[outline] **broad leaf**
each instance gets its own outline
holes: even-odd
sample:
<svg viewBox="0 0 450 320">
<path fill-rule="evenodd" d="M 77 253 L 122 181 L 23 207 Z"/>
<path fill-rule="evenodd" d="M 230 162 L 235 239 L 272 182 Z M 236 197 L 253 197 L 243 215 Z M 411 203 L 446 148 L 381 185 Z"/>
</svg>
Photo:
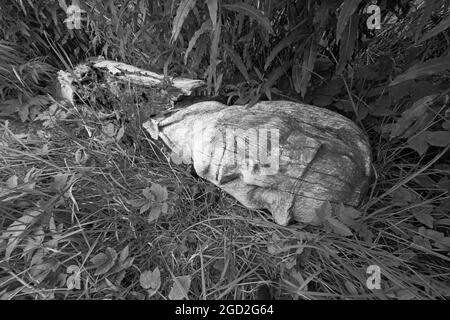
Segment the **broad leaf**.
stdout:
<svg viewBox="0 0 450 320">
<path fill-rule="evenodd" d="M 331 217 L 327 217 L 326 220 L 329 225 L 335 233 L 344 236 L 352 236 L 353 234 L 351 231 L 347 226 L 340 222 L 336 219 Z"/>
<path fill-rule="evenodd" d="M 206 2 L 213 27 L 214 28 L 216 27 L 217 19 L 217 11 L 218 5 L 217 0 L 206 0 Z"/>
<path fill-rule="evenodd" d="M 339 57 L 339 63 L 337 69 L 337 74 L 341 74 L 345 67 L 347 63 L 351 58 L 353 54 L 357 37 L 358 31 L 358 24 L 359 16 L 356 12 L 350 19 L 345 28 L 340 42 Z"/>
<path fill-rule="evenodd" d="M 300 90 L 299 91 L 303 97 L 305 96 L 310 79 L 313 71 L 316 58 L 316 53 L 317 45 L 315 40 L 314 37 L 311 41 L 311 42 L 309 50 L 305 50 L 303 60 L 302 67 L 300 84 L 298 86 Z"/>
<path fill-rule="evenodd" d="M 450 16 L 449 16 L 445 19 L 444 19 L 437 25 L 431 30 L 424 34 L 418 42 L 419 44 L 431 38 L 444 31 L 448 28 L 450 27 Z"/>
<path fill-rule="evenodd" d="M 224 44 L 223 46 L 227 52 L 233 62 L 238 69 L 247 81 L 250 81 L 250 78 L 246 67 L 238 53 L 237 53 L 231 48 L 228 45 Z"/>
<path fill-rule="evenodd" d="M 429 144 L 433 146 L 444 147 L 450 144 L 450 131 L 436 131 L 432 132 L 427 132 L 426 139 Z"/>
<path fill-rule="evenodd" d="M 406 71 L 395 78 L 389 85 L 392 86 L 407 80 L 415 79 L 420 77 L 432 75 L 450 69 L 450 55 L 443 57 L 429 60 L 423 63 L 417 64 L 413 66 Z"/>
<path fill-rule="evenodd" d="M 273 31 L 272 27 L 268 18 L 264 16 L 262 12 L 254 7 L 253 7 L 246 3 L 242 2 L 240 3 L 239 3 L 223 5 L 223 8 L 230 10 L 236 11 L 236 12 L 244 14 L 257 21 L 261 26 L 265 28 L 268 33 L 273 33 Z"/>
<path fill-rule="evenodd" d="M 415 122 L 423 117 L 428 108 L 432 103 L 437 95 L 430 95 L 418 100 L 418 101 L 414 102 L 412 106 L 407 110 L 403 112 L 401 118 L 397 122 L 392 128 L 391 134 L 391 138 L 398 137 L 404 135 L 405 131 Z"/>
<path fill-rule="evenodd" d="M 200 28 L 196 31 L 190 40 L 186 51 L 184 57 L 184 64 L 187 64 L 187 61 L 189 53 L 191 52 L 200 36 L 205 33 L 210 31 L 212 29 L 211 20 L 204 21 Z M 153 136 L 151 137 L 155 139 L 157 139 L 157 135 L 156 138 Z"/>
<path fill-rule="evenodd" d="M 262 88 L 263 93 L 266 89 L 269 89 L 273 87 L 276 83 L 279 78 L 284 75 L 291 65 L 293 63 L 290 61 L 286 62 L 282 65 L 271 72 L 267 79 L 267 80 L 262 87 Z"/>
<path fill-rule="evenodd" d="M 153 183 L 151 186 L 150 191 L 152 192 L 155 197 L 156 201 L 160 202 L 168 199 L 168 196 L 167 187 L 161 185 L 156 183 Z"/>
<path fill-rule="evenodd" d="M 66 278 L 66 283 L 67 287 L 69 290 L 76 289 L 81 289 L 81 273 L 79 267 L 75 265 L 69 265 L 71 266 L 67 267 L 66 273 L 71 276 Z"/>
<path fill-rule="evenodd" d="M 362 215 L 359 211 L 354 208 L 350 206 L 346 206 L 341 203 L 339 207 L 338 217 L 341 222 L 348 226 L 352 226 L 356 224 L 355 219 L 359 218 Z"/>
<path fill-rule="evenodd" d="M 140 278 L 140 284 L 142 288 L 147 289 L 158 290 L 161 284 L 160 271 L 158 267 L 157 267 L 152 271 L 148 270 L 141 273 Z"/>
<path fill-rule="evenodd" d="M 437 2 L 436 0 L 426 0 L 428 1 L 424 1 L 424 9 L 422 10 L 422 14 L 420 15 L 420 19 L 416 27 L 415 34 L 415 41 L 417 44 L 417 42 L 419 38 L 422 33 L 423 28 L 429 20 L 430 17 Z"/>
<path fill-rule="evenodd" d="M 423 132 L 416 135 L 414 136 L 408 140 L 408 142 L 407 146 L 412 149 L 416 151 L 418 154 L 422 156 L 427 150 L 428 149 L 427 136 L 425 132 Z"/>
<path fill-rule="evenodd" d="M 349 21 L 355 12 L 361 0 L 345 0 L 341 8 L 338 19 L 337 23 L 336 34 L 336 40 L 339 41 L 342 37 L 346 37 L 343 35 L 345 28 L 349 25 Z"/>
<path fill-rule="evenodd" d="M 431 214 L 432 210 L 431 208 L 426 208 L 418 212 L 414 212 L 413 214 L 414 216 L 418 221 L 426 226 L 431 229 L 432 227 L 433 229 L 434 219 Z"/>
<path fill-rule="evenodd" d="M 268 56 L 265 63 L 264 68 L 266 70 L 268 69 L 272 62 L 276 57 L 283 49 L 291 46 L 295 43 L 305 38 L 306 36 L 305 34 L 297 33 L 299 32 L 295 32 L 293 33 L 287 37 L 283 38 L 271 51 Z"/>
<path fill-rule="evenodd" d="M 112 248 L 108 247 L 105 252 L 106 253 L 100 253 L 95 256 L 89 260 L 96 266 L 95 276 L 96 275 L 102 275 L 108 272 L 114 265 L 117 259 L 117 252 Z"/>
<path fill-rule="evenodd" d="M 186 18 L 190 11 L 194 8 L 196 1 L 197 0 L 182 0 L 178 7 L 176 15 L 173 21 L 173 25 L 172 34 L 170 39 L 170 43 L 172 43 L 176 41 Z"/>
<path fill-rule="evenodd" d="M 5 251 L 5 259 L 9 259 L 10 256 L 14 250 L 18 245 L 21 239 L 28 228 L 29 227 L 36 222 L 37 218 L 41 215 L 42 211 L 33 210 L 25 214 L 17 220 L 12 223 L 7 229 L 7 230 L 3 232 L 0 239 L 9 239 Z"/>
<path fill-rule="evenodd" d="M 210 61 L 209 72 L 207 80 L 208 89 L 211 90 L 212 80 L 216 78 L 216 69 L 218 62 L 219 45 L 220 41 L 221 29 L 221 21 L 220 16 L 217 23 L 217 24 L 215 28 L 213 28 L 212 35 L 211 47 L 210 52 Z"/>
<path fill-rule="evenodd" d="M 332 209 L 331 205 L 329 201 L 327 201 L 323 203 L 319 209 L 316 209 L 316 213 L 320 223 L 331 217 L 332 213 Z"/>
<path fill-rule="evenodd" d="M 181 300 L 187 297 L 189 290 L 191 282 L 191 276 L 182 276 L 176 278 L 168 296 L 170 300 Z"/>
<path fill-rule="evenodd" d="M 162 209 L 161 205 L 156 205 L 151 208 L 147 221 L 149 223 L 150 223 L 158 219 L 162 211 Z"/>
</svg>

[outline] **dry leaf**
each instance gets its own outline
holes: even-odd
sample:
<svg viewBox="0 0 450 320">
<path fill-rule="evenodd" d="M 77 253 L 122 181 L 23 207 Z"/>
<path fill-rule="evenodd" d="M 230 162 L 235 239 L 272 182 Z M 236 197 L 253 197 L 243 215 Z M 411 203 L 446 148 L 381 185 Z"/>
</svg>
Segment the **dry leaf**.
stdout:
<svg viewBox="0 0 450 320">
<path fill-rule="evenodd" d="M 181 300 L 187 298 L 187 294 L 188 294 L 191 282 L 191 276 L 181 276 L 176 278 L 168 296 L 170 300 Z"/>
</svg>

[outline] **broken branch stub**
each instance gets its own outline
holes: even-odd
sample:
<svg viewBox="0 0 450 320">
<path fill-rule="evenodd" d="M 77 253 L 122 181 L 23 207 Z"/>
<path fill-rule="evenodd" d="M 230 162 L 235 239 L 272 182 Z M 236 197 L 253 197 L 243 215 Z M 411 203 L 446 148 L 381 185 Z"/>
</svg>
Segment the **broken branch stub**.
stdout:
<svg viewBox="0 0 450 320">
<path fill-rule="evenodd" d="M 213 101 L 207 101 L 194 104 L 163 119 L 151 119 L 143 125 L 154 138 L 159 138 L 180 158 L 187 162 L 192 161 L 197 174 L 218 186 L 250 209 L 268 209 L 278 224 L 285 225 L 293 218 L 302 223 L 316 223 L 320 220 L 316 212 L 325 202 L 340 203 L 354 206 L 358 205 L 367 188 L 371 169 L 370 147 L 367 138 L 352 121 L 334 112 L 313 106 L 285 101 L 259 102 L 249 108 L 245 106 L 229 106 Z"/>
<path fill-rule="evenodd" d="M 77 91 L 77 85 L 87 78 L 92 81 L 100 79 L 90 79 L 89 74 L 95 72 L 101 75 L 101 81 L 111 95 L 119 97 L 123 94 L 123 86 L 131 88 L 143 88 L 147 90 L 155 89 L 159 92 L 151 92 L 149 95 L 155 94 L 164 96 L 165 105 L 161 107 L 167 109 L 170 101 L 177 101 L 179 97 L 191 95 L 194 90 L 204 86 L 205 82 L 201 80 L 195 80 L 179 77 L 166 77 L 163 75 L 120 62 L 107 60 L 100 57 L 90 59 L 85 63 L 77 65 L 72 71 L 58 71 L 58 78 L 61 89 L 60 95 L 64 99 L 70 101 L 73 105 L 74 99 L 74 95 Z"/>
</svg>

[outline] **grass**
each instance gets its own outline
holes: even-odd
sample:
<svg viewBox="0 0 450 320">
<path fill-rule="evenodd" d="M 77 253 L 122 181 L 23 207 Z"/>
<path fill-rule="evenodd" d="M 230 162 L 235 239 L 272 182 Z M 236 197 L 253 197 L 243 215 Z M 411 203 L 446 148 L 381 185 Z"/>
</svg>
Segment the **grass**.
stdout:
<svg viewBox="0 0 450 320">
<path fill-rule="evenodd" d="M 110 102 L 106 97 L 103 106 L 94 100 L 71 107 L 55 103 L 50 107 L 34 106 L 40 120 L 22 123 L 17 117 L 0 118 L 0 299 L 149 299 L 164 300 L 177 295 L 174 284 L 184 282 L 188 299 L 256 299 L 262 297 L 262 288 L 268 288 L 274 299 L 448 299 L 450 295 L 450 184 L 449 147 L 432 147 L 422 156 L 406 146 L 405 139 L 390 139 L 379 130 L 395 121 L 394 117 L 378 117 L 375 123 L 364 120 L 359 122 L 371 138 L 374 172 L 368 194 L 358 209 L 360 216 L 351 227 L 352 236 L 345 237 L 326 227 L 295 224 L 288 227 L 278 226 L 264 211 L 250 211 L 216 187 L 192 175 L 190 167 L 171 163 L 168 150 L 143 132 L 139 121 L 128 123 L 116 116 L 114 107 L 105 108 Z M 37 75 L 23 57 L 14 54 L 14 46 L 1 42 L 0 85 L 4 96 L 29 96 L 37 91 L 42 95 L 47 92 L 35 78 L 51 78 L 51 68 L 43 63 Z M 381 290 L 367 289 L 367 267 L 377 265 L 381 271 Z M 386 41 L 386 37 L 379 37 L 378 52 L 390 52 L 395 43 L 397 59 L 402 60 L 404 41 Z M 441 124 L 443 110 L 438 110 L 422 131 Z M 117 105 L 133 115 L 134 103 Z M 364 97 L 355 96 L 350 99 L 364 103 Z M 15 75 L 10 65 L 23 69 Z M 90 89 L 100 91 L 95 82 Z M 145 280 L 151 270 L 152 281 Z M 446 47 L 436 40 L 436 47 Z"/>
<path fill-rule="evenodd" d="M 120 123 L 117 119 L 101 120 L 94 109 L 86 104 L 71 110 L 60 105 L 68 113 L 56 120 L 51 114 L 45 126 L 39 120 L 28 127 L 14 121 L 2 121 L 0 132 L 0 181 L 4 182 L 0 191 L 0 228 L 3 232 L 0 242 L 0 299 L 168 299 L 176 277 L 187 276 L 190 281 L 188 299 L 258 299 L 260 285 L 267 285 L 275 299 L 441 299 L 450 296 L 449 207 L 448 183 L 428 188 L 423 184 L 434 176 L 448 174 L 448 166 L 438 166 L 449 148 L 435 150 L 434 157 L 418 158 L 399 143 L 385 140 L 374 142 L 374 178 L 367 198 L 359 209 L 362 214 L 352 237 L 344 237 L 321 227 L 294 225 L 287 227 L 278 226 L 263 212 L 247 210 L 233 199 L 205 181 L 196 179 L 186 165 L 173 165 L 169 159 L 169 152 L 138 129 L 131 138 L 126 130 L 121 140 L 115 139 Z M 167 189 L 168 213 L 149 223 L 149 210 L 142 213 L 140 204 L 148 202 L 143 190 L 157 184 Z M 159 268 L 161 285 L 151 294 L 142 285 L 141 274 Z M 381 269 L 381 290 L 368 290 L 366 268 L 377 264 Z M 128 248 L 128 264 L 117 258 L 124 248 Z M 112 135 L 105 132 L 109 122 L 117 132 Z M 431 225 L 424 226 L 427 218 Z"/>
</svg>

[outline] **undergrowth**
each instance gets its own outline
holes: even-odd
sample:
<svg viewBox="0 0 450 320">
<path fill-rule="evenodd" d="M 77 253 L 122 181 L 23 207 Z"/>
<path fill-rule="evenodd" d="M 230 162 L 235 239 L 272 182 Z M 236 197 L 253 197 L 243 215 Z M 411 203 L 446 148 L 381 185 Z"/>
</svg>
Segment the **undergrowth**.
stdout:
<svg viewBox="0 0 450 320">
<path fill-rule="evenodd" d="M 365 49 L 359 49 L 356 61 L 339 75 L 334 74 L 337 44 L 326 32 L 329 42 L 313 45 L 318 38 L 290 37 L 284 45 L 283 23 L 306 32 L 317 33 L 301 21 L 304 15 L 313 20 L 313 11 L 318 13 L 320 30 L 337 22 L 328 12 L 336 6 L 330 1 L 323 1 L 320 6 L 288 10 L 289 0 L 274 6 L 275 37 L 260 47 L 258 23 L 269 27 L 264 16 L 256 14 L 256 22 L 237 15 L 233 4 L 216 16 L 217 25 L 236 26 L 234 31 L 215 42 L 204 34 L 188 58 L 185 39 L 170 46 L 171 19 L 176 10 L 162 5 L 153 12 L 156 20 L 145 20 L 146 7 L 130 10 L 136 23 L 131 31 L 122 32 L 113 1 L 109 9 L 91 0 L 85 7 L 103 18 L 96 26 L 94 18 L 88 21 L 95 32 L 73 31 L 67 35 L 47 16 L 38 28 L 31 28 L 36 18 L 15 9 L 14 22 L 6 33 L 12 42 L 0 42 L 0 73 L 1 117 L 0 124 L 0 299 L 209 299 L 445 299 L 450 297 L 450 190 L 448 85 L 450 77 L 432 63 L 448 62 L 449 44 L 448 31 L 434 34 L 433 27 L 449 18 L 443 16 L 430 26 L 415 16 L 402 25 L 388 27 Z M 355 120 L 370 138 L 373 158 L 373 175 L 367 195 L 358 208 L 325 208 L 339 216 L 344 229 L 293 224 L 285 228 L 275 224 L 266 212 L 248 210 L 221 190 L 192 174 L 192 167 L 172 164 L 168 149 L 148 137 L 138 122 L 127 122 L 118 108 L 105 108 L 111 101 L 100 104 L 98 97 L 83 97 L 73 106 L 60 101 L 54 89 L 57 68 L 72 66 L 91 36 L 98 41 L 86 48 L 86 55 L 104 54 L 115 59 L 127 55 L 128 63 L 143 67 L 149 61 L 165 72 L 189 73 L 193 77 L 207 76 L 215 94 L 222 92 L 220 71 L 231 88 L 227 95 L 244 103 L 267 96 L 307 102 L 336 110 Z M 160 30 L 150 42 L 139 47 L 143 22 Z M 183 35 L 192 35 L 205 22 L 190 12 Z M 216 69 L 209 66 L 219 61 L 207 57 L 210 41 L 212 51 L 222 47 L 227 54 Z M 312 70 L 305 70 L 295 58 L 306 53 L 313 52 Z M 381 289 L 370 289 L 370 270 L 380 270 Z M 424 42 L 416 47 L 407 27 L 420 20 L 417 38 Z M 393 77 L 407 68 L 412 79 L 390 86 Z M 345 54 L 336 65 L 343 69 L 353 53 L 340 46 Z M 55 23 L 63 15 L 56 2 L 48 0 L 55 12 Z M 46 12 L 47 1 L 35 6 L 38 19 Z M 413 65 L 429 68 L 434 75 L 425 78 Z M 133 114 L 134 104 L 116 103 L 129 109 L 127 115 Z M 7 8 L 20 8 L 20 1 L 9 1 Z M 54 31 L 55 45 L 44 32 Z M 206 5 L 200 4 L 196 11 L 209 12 Z M 91 88 L 96 93 L 101 85 L 92 81 Z M 27 44 L 21 52 L 14 42 Z M 238 44 L 234 49 L 225 49 L 225 44 Z M 180 62 L 184 54 L 190 68 Z M 235 37 L 242 37 L 253 41 L 236 41 Z M 274 70 L 263 67 L 274 63 Z M 241 20 L 240 31 L 235 19 Z M 72 45 L 77 51 L 67 52 Z"/>
</svg>

